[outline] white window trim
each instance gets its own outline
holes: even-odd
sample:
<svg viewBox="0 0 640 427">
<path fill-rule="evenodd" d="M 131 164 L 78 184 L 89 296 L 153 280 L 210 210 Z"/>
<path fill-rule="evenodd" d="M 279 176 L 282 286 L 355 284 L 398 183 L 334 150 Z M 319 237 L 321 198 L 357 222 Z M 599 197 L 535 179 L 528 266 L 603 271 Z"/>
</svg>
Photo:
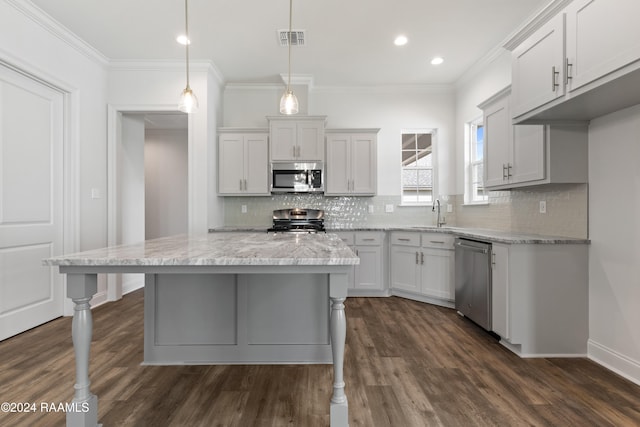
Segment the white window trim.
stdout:
<svg viewBox="0 0 640 427">
<path fill-rule="evenodd" d="M 438 136 L 437 128 L 409 128 L 407 129 L 401 129 L 400 136 L 400 141 L 402 141 L 402 135 L 414 133 L 417 134 L 426 134 L 428 133 L 432 135 L 432 172 L 433 176 L 432 195 L 431 200 L 423 202 L 407 202 L 403 199 L 402 176 L 402 171 L 404 170 L 401 159 L 400 184 L 400 202 L 399 207 L 415 207 L 432 206 L 434 198 L 437 198 L 437 190 L 439 185 L 438 178 L 438 161 L 437 163 L 438 155 L 438 146 L 437 142 Z"/>
<path fill-rule="evenodd" d="M 465 123 L 464 136 L 464 205 L 485 205 L 489 204 L 488 195 L 486 195 L 481 199 L 477 199 L 473 198 L 472 175 L 473 166 L 484 163 L 484 154 L 482 161 L 471 162 L 472 153 L 473 131 L 478 124 L 483 124 L 483 117 L 481 116 Z"/>
</svg>

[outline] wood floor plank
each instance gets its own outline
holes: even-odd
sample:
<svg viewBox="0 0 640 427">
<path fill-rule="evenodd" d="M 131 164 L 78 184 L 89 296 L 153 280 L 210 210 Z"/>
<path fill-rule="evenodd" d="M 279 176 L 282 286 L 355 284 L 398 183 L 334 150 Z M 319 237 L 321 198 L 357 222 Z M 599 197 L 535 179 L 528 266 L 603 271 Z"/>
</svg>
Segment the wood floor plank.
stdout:
<svg viewBox="0 0 640 427">
<path fill-rule="evenodd" d="M 520 359 L 497 342 L 495 338 L 452 310 L 395 297 L 385 298 L 350 298 L 346 301 L 347 337 L 345 356 L 345 376 L 351 427 L 494 426 L 595 426 L 640 427 L 640 387 L 586 359 Z M 326 427 L 329 423 L 329 402 L 332 390 L 332 368 L 328 365 L 146 366 L 140 364 L 143 357 L 143 291 L 135 291 L 117 302 L 106 304 L 93 310 L 95 328 L 91 353 L 91 388 L 99 397 L 99 419 L 105 426 L 162 427 L 184 426 L 255 427 Z M 75 373 L 70 318 L 61 318 L 0 343 L 0 401 L 60 403 L 71 400 Z M 34 413 L 0 413 L 0 426 L 64 426 L 64 413 L 38 411 Z"/>
</svg>

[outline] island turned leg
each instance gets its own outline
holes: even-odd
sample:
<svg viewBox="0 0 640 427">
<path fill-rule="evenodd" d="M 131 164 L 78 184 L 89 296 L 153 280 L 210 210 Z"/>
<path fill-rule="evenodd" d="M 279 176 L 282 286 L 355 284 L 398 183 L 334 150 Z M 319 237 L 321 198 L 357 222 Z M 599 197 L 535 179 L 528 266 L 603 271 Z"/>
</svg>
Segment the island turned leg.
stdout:
<svg viewBox="0 0 640 427">
<path fill-rule="evenodd" d="M 67 296 L 75 303 L 72 324 L 72 336 L 75 354 L 76 370 L 76 378 L 74 398 L 68 408 L 66 418 L 66 427 L 74 427 L 97 426 L 98 404 L 97 397 L 90 392 L 89 367 L 89 358 L 92 335 L 92 315 L 90 309 L 90 300 L 97 291 L 97 274 L 67 274 Z"/>
<path fill-rule="evenodd" d="M 345 386 L 343 370 L 344 362 L 344 355 L 346 336 L 346 321 L 344 301 L 345 301 L 347 292 L 347 274 L 330 274 L 330 297 L 332 305 L 330 327 L 334 374 L 333 393 L 330 406 L 330 427 L 348 427 L 348 403 L 345 391 Z"/>
</svg>

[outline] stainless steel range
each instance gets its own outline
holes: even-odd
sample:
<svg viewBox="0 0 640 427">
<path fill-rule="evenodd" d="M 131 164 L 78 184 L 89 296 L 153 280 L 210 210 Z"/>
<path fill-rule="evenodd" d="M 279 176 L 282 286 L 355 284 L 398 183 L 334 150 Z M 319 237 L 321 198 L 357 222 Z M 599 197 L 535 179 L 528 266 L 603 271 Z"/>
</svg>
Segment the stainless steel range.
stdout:
<svg viewBox="0 0 640 427">
<path fill-rule="evenodd" d="M 294 209 L 281 209 L 273 211 L 273 223 L 272 228 L 268 229 L 268 232 L 299 232 L 310 233 L 325 232 L 324 223 L 324 210 L 314 209 L 292 208 Z"/>
</svg>

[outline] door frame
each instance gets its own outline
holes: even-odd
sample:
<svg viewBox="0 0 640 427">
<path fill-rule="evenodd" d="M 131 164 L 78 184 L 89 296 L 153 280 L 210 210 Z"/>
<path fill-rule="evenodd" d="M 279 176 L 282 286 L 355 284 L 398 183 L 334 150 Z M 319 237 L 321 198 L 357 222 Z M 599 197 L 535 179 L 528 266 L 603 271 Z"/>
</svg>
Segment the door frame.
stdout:
<svg viewBox="0 0 640 427">
<path fill-rule="evenodd" d="M 149 113 L 178 112 L 176 105 L 172 104 L 107 104 L 107 246 L 117 245 L 118 225 L 117 217 L 118 212 L 117 175 L 118 171 L 117 154 L 118 147 L 121 143 L 121 133 L 119 127 L 121 115 L 129 113 Z M 188 167 L 188 204 L 187 208 L 188 216 L 188 229 L 190 230 L 193 223 L 193 215 L 196 210 L 196 198 L 193 183 L 196 178 L 192 167 Z M 122 283 L 118 275 L 107 275 L 107 301 L 114 301 L 122 298 Z M 187 114 L 187 139 L 188 161 L 191 166 L 195 155 L 194 120 L 193 114 Z"/>
</svg>

